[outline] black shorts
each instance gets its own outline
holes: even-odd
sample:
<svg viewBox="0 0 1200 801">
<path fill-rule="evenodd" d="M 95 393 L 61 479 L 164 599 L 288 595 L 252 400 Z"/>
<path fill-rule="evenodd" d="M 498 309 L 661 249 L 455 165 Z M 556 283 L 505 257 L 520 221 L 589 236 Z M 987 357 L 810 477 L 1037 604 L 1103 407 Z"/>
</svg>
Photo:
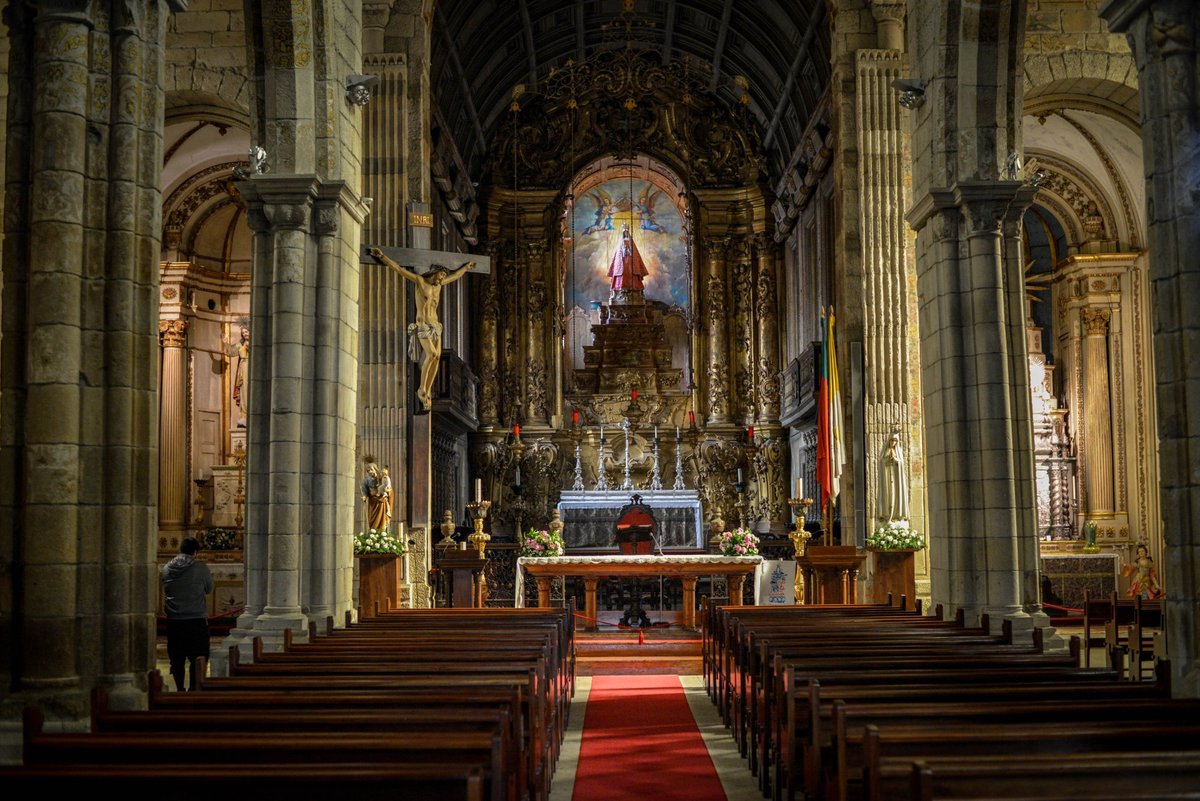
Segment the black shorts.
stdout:
<svg viewBox="0 0 1200 801">
<path fill-rule="evenodd" d="M 210 637 L 207 617 L 176 620 L 168 619 L 166 628 L 168 657 L 173 662 L 187 658 L 203 657 L 208 658 L 210 651 Z"/>
</svg>

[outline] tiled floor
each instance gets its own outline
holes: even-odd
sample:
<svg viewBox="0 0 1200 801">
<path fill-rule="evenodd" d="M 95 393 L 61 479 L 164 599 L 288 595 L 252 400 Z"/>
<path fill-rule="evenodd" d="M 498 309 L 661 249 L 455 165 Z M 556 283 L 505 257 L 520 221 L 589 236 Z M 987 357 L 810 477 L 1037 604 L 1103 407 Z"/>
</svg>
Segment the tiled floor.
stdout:
<svg viewBox="0 0 1200 801">
<path fill-rule="evenodd" d="M 705 691 L 702 675 L 686 675 L 680 677 L 688 702 L 729 801 L 761 801 L 762 797 L 744 759 L 740 756 L 730 733 L 721 720 L 715 707 Z M 573 801 L 574 776 L 578 761 L 585 709 L 591 685 L 591 676 L 579 676 L 563 747 L 552 783 L 550 801 Z M 602 799 L 580 799 L 580 801 L 602 801 Z"/>
</svg>

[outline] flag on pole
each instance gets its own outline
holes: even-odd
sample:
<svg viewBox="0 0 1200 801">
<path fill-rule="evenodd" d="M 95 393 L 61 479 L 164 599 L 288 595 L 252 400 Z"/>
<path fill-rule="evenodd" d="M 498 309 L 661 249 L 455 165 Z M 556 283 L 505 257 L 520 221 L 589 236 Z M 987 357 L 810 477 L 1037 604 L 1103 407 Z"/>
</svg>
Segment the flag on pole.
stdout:
<svg viewBox="0 0 1200 801">
<path fill-rule="evenodd" d="M 828 502 L 836 499 L 840 490 L 840 478 L 845 461 L 845 432 L 840 401 L 840 389 L 837 366 L 833 310 L 831 306 L 827 314 L 823 313 L 821 367 L 818 382 L 818 422 L 816 478 L 822 492 L 820 502 L 822 511 Z"/>
</svg>

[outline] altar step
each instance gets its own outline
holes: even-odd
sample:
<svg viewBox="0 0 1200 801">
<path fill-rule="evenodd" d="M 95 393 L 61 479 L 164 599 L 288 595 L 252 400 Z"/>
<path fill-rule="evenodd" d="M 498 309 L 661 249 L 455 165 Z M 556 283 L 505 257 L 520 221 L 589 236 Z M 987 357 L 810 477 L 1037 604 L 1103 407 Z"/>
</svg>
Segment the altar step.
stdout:
<svg viewBox="0 0 1200 801">
<path fill-rule="evenodd" d="M 639 634 L 638 630 L 620 630 L 593 632 L 576 631 L 576 675 L 650 675 L 654 674 L 697 675 L 702 673 L 700 632 L 663 628 L 650 628 Z"/>
</svg>

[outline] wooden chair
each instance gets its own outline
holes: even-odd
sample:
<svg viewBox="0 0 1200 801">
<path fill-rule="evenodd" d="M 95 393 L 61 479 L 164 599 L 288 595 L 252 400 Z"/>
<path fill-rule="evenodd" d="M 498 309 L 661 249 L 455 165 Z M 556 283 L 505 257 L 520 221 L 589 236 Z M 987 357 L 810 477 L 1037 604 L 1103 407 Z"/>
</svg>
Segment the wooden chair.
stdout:
<svg viewBox="0 0 1200 801">
<path fill-rule="evenodd" d="M 1090 652 L 1093 647 L 1105 647 L 1106 643 L 1105 630 L 1105 625 L 1112 619 L 1115 595 L 1103 598 L 1091 596 L 1089 590 L 1085 589 L 1083 604 L 1083 651 L 1084 667 L 1090 667 Z"/>
</svg>

